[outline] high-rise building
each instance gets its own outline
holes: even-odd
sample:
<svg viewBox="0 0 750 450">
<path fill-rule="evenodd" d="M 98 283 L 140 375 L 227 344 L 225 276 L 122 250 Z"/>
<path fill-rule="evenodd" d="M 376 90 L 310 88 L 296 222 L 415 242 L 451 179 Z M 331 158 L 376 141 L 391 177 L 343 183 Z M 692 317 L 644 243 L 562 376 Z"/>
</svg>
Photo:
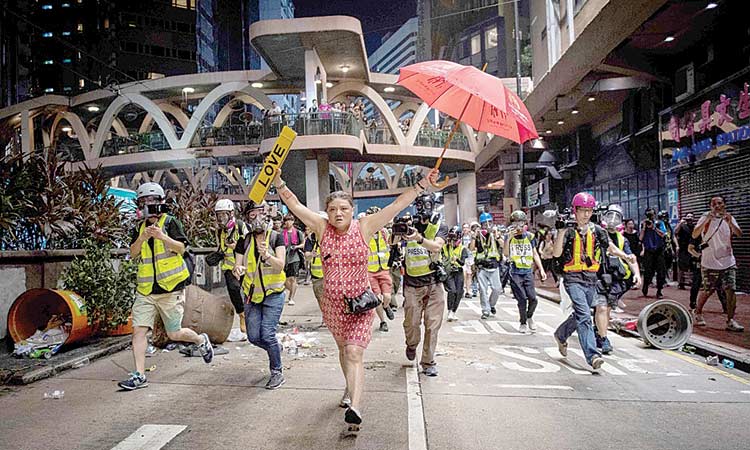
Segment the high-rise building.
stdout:
<svg viewBox="0 0 750 450">
<path fill-rule="evenodd" d="M 31 54 L 29 44 L 28 24 L 17 17 L 12 11 L 19 15 L 25 15 L 30 3 L 25 1 L 7 0 L 0 10 L 0 109 L 19 102 L 28 97 L 28 91 L 30 87 L 30 72 Z"/>
<path fill-rule="evenodd" d="M 399 68 L 416 62 L 416 48 L 418 28 L 418 18 L 415 17 L 410 19 L 394 32 L 386 35 L 382 40 L 381 46 L 376 49 L 368 58 L 370 67 L 373 72 L 397 74 Z"/>
</svg>

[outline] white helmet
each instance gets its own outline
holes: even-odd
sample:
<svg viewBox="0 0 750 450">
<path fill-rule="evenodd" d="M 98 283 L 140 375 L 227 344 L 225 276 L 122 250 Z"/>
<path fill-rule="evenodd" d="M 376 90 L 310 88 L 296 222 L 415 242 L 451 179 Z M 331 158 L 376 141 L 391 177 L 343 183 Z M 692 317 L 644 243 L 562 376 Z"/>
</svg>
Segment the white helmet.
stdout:
<svg viewBox="0 0 750 450">
<path fill-rule="evenodd" d="M 216 202 L 214 209 L 215 212 L 226 211 L 230 212 L 234 212 L 235 207 L 233 201 L 229 199 L 221 199 Z"/>
<path fill-rule="evenodd" d="M 152 196 L 158 196 L 163 199 L 165 195 L 163 188 L 157 183 L 152 182 L 148 182 L 140 185 L 137 190 L 137 200 L 143 197 Z"/>
</svg>

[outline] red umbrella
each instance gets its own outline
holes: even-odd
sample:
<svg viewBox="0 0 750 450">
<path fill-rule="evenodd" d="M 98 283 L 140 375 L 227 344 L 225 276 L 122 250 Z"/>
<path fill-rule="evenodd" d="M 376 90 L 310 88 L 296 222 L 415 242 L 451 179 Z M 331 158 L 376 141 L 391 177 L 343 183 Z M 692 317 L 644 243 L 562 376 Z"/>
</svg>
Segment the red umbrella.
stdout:
<svg viewBox="0 0 750 450">
<path fill-rule="evenodd" d="M 437 60 L 418 63 L 401 68 L 398 83 L 408 89 L 432 107 L 457 119 L 441 155 L 436 164 L 438 169 L 450 141 L 460 122 L 465 122 L 475 130 L 483 131 L 504 137 L 520 144 L 539 137 L 528 110 L 517 95 L 505 87 L 501 80 L 474 67 L 461 65 L 450 61 Z"/>
<path fill-rule="evenodd" d="M 514 93 L 506 88 L 500 79 L 471 66 L 465 66 L 449 61 L 436 60 L 418 63 L 400 69 L 399 84 L 407 88 L 435 109 L 445 113 L 469 125 L 475 130 L 483 131 L 507 138 L 519 144 L 538 137 L 532 118 L 520 98 Z"/>
</svg>

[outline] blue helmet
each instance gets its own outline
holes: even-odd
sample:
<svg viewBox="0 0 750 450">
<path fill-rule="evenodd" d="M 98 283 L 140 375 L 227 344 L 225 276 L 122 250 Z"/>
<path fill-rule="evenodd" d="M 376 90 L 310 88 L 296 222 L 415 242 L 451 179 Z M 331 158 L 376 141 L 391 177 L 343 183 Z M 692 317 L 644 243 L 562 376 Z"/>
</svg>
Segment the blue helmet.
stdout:
<svg viewBox="0 0 750 450">
<path fill-rule="evenodd" d="M 480 215 L 479 219 L 480 223 L 491 222 L 493 221 L 493 217 L 490 213 L 486 212 L 484 212 Z"/>
</svg>

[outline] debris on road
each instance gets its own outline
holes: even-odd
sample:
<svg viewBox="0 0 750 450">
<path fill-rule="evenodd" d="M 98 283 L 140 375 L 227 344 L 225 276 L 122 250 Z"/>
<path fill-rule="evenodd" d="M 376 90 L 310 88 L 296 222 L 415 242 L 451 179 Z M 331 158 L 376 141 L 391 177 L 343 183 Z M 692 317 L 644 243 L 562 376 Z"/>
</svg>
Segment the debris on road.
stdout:
<svg viewBox="0 0 750 450">
<path fill-rule="evenodd" d="M 56 390 L 49 392 L 45 392 L 43 395 L 43 399 L 61 399 L 64 397 L 65 391 L 63 390 Z"/>
<path fill-rule="evenodd" d="M 719 362 L 719 359 L 717 355 L 711 355 L 707 357 L 706 358 L 706 364 L 710 366 L 718 366 Z"/>
</svg>

